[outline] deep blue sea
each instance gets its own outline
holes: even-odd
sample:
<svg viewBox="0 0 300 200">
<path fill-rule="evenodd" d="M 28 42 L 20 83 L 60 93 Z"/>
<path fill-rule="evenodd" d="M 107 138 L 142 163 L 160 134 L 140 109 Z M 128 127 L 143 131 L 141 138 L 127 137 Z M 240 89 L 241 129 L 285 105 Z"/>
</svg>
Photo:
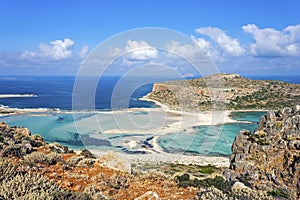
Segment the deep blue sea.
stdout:
<svg viewBox="0 0 300 200">
<path fill-rule="evenodd" d="M 0 76 L 0 94 L 34 94 L 38 97 L 26 98 L 0 98 L 0 104 L 11 107 L 18 108 L 57 108 L 65 110 L 72 110 L 72 95 L 75 77 L 69 76 Z M 111 110 L 111 98 L 114 88 L 120 77 L 114 76 L 105 76 L 100 79 L 95 95 L 95 108 L 102 110 Z M 143 82 L 150 82 L 137 88 L 131 95 L 130 99 L 119 99 L 120 102 L 125 101 L 129 102 L 129 106 L 124 104 L 124 108 L 143 107 L 150 107 L 154 106 L 152 103 L 143 101 L 138 101 L 139 98 L 151 92 L 152 87 L 151 79 L 145 81 L 146 77 L 133 77 L 127 80 L 128 85 Z M 294 83 L 300 83 L 300 76 L 246 76 L 244 77 L 260 80 L 279 80 Z M 170 80 L 173 78 L 156 78 L 153 82 Z"/>
<path fill-rule="evenodd" d="M 43 116 L 38 116 L 26 115 L 18 116 L 0 117 L 0 121 L 4 121 L 13 126 L 24 126 L 30 128 L 33 133 L 37 133 L 41 135 L 49 142 L 59 142 L 72 148 L 76 149 L 87 147 L 92 149 L 105 150 L 110 149 L 130 153 L 141 153 L 133 149 L 127 148 L 125 144 L 129 141 L 134 141 L 140 145 L 145 143 L 155 135 L 153 134 L 133 134 L 127 133 L 101 134 L 95 135 L 97 128 L 96 124 L 91 124 L 85 119 L 90 119 L 93 115 L 87 113 L 75 116 L 71 114 L 62 113 L 58 114 Z M 162 149 L 169 152 L 187 153 L 209 155 L 230 155 L 231 151 L 231 145 L 235 137 L 241 129 L 247 129 L 253 131 L 257 128 L 257 122 L 264 112 L 237 112 L 232 114 L 232 118 L 242 121 L 253 122 L 248 124 L 242 123 L 235 123 L 216 126 L 203 126 L 195 127 L 195 132 L 190 134 L 185 134 L 181 133 L 162 135 L 159 137 L 158 142 Z M 48 76 L 44 77 L 24 76 L 0 76 L 0 94 L 33 94 L 37 95 L 36 97 L 18 98 L 0 98 L 0 104 L 6 106 L 17 108 L 58 108 L 62 110 L 72 110 L 72 95 L 75 77 L 67 76 L 60 76 L 54 77 Z M 156 106 L 149 102 L 140 101 L 137 99 L 151 92 L 152 88 L 153 82 L 169 80 L 173 78 L 162 78 L 151 81 L 144 77 L 131 77 L 126 84 L 121 84 L 121 92 L 127 93 L 126 88 L 136 85 L 134 92 L 127 99 L 120 95 L 115 95 L 121 98 L 113 99 L 116 102 L 113 108 L 111 102 L 115 86 L 121 78 L 112 76 L 103 77 L 99 82 L 95 95 L 90 98 L 95 98 L 95 108 L 98 110 L 112 110 L 128 108 L 150 108 Z M 278 80 L 300 84 L 300 76 L 247 76 L 245 77 L 260 80 Z M 110 118 L 104 113 L 98 115 L 108 128 L 113 126 Z M 74 124 L 74 120 L 82 121 L 82 132 L 78 133 L 78 127 Z M 145 115 L 140 121 L 145 120 L 146 113 L 139 113 L 138 115 L 134 114 L 128 117 L 137 117 Z"/>
<path fill-rule="evenodd" d="M 72 97 L 75 77 L 67 76 L 47 76 L 43 77 L 37 76 L 34 77 L 28 76 L 23 77 L 19 76 L 11 76 L 7 77 L 2 76 L 0 79 L 0 94 L 34 94 L 38 97 L 26 98 L 0 98 L 0 104 L 15 108 L 58 108 L 64 110 L 72 110 Z M 100 79 L 95 95 L 95 108 L 102 110 L 111 110 L 111 98 L 115 84 L 117 83 L 120 77 L 112 76 L 107 76 Z M 136 100 L 150 92 L 153 84 L 150 83 L 142 86 L 136 90 L 128 101 L 129 103 L 129 108 L 136 107 L 153 107 L 153 103 L 141 101 Z M 130 84 L 141 79 L 142 78 L 134 77 L 127 83 Z M 120 101 L 126 101 L 126 99 L 120 99 Z"/>
</svg>

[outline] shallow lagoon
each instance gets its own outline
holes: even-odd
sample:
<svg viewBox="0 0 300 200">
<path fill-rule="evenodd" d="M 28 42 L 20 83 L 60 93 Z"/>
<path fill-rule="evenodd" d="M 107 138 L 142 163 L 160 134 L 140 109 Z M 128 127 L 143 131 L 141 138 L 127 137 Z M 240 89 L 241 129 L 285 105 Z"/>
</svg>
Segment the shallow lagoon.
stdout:
<svg viewBox="0 0 300 200">
<path fill-rule="evenodd" d="M 164 113 L 144 111 L 126 112 L 122 112 L 112 115 L 108 112 L 101 112 L 95 113 L 91 112 L 81 113 L 66 113 L 38 115 L 27 115 L 0 117 L 0 121 L 4 121 L 11 126 L 21 126 L 28 127 L 33 134 L 40 134 L 48 142 L 58 142 L 73 149 L 89 148 L 95 150 L 113 150 L 128 153 L 145 153 L 141 148 L 154 136 L 158 135 L 158 145 L 165 151 L 173 153 L 188 153 L 206 155 L 221 155 L 226 156 L 231 154 L 231 145 L 235 137 L 241 129 L 247 129 L 252 131 L 257 128 L 257 122 L 265 112 L 233 112 L 230 116 L 234 119 L 245 122 L 246 121 L 252 123 L 233 123 L 221 125 L 209 126 L 201 126 L 193 127 L 193 131 L 172 133 L 168 134 L 160 134 L 160 127 L 173 123 L 172 117 L 166 117 Z"/>
</svg>

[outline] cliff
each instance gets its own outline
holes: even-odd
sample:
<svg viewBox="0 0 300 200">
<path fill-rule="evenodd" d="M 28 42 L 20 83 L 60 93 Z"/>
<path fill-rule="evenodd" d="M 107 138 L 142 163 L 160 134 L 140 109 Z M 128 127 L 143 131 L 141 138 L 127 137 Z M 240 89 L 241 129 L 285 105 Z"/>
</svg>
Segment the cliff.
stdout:
<svg viewBox="0 0 300 200">
<path fill-rule="evenodd" d="M 268 191 L 279 195 L 293 199 L 300 198 L 300 106 L 294 106 L 296 107 L 282 109 L 277 112 L 270 112 L 266 115 L 262 117 L 259 123 L 259 127 L 252 133 L 246 130 L 242 130 L 237 136 L 232 146 L 232 152 L 230 168 L 226 176 L 229 181 L 233 183 L 237 181 L 243 182 L 247 186 Z"/>
<path fill-rule="evenodd" d="M 300 85 L 288 83 L 280 81 L 264 80 L 253 80 L 244 78 L 237 74 L 215 74 L 207 77 L 189 80 L 174 81 L 155 83 L 151 93 L 147 95 L 147 98 L 158 101 L 161 103 L 166 105 L 175 110 L 182 110 L 195 112 L 205 110 L 227 109 L 230 110 L 240 110 L 244 109 L 249 110 L 255 110 L 259 109 L 268 110 L 274 110 L 289 106 L 292 106 L 300 103 Z"/>
</svg>

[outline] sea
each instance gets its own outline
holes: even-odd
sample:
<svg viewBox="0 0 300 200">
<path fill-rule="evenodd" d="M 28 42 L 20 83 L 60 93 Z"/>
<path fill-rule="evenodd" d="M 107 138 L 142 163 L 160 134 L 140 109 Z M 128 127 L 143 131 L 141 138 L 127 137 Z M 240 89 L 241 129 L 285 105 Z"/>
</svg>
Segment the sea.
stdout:
<svg viewBox="0 0 300 200">
<path fill-rule="evenodd" d="M 85 109 L 77 110 L 75 115 L 72 105 L 74 84 L 76 77 L 72 76 L 0 76 L 0 96 L 4 94 L 13 95 L 23 95 L 29 94 L 33 96 L 28 97 L 0 98 L 0 105 L 15 108 L 48 108 L 60 112 L 51 112 L 35 114 L 31 113 L 22 115 L 6 116 L 0 116 L 0 121 L 6 122 L 11 126 L 20 126 L 29 128 L 33 134 L 39 134 L 48 142 L 57 142 L 73 149 L 80 149 L 84 148 L 96 150 L 112 150 L 132 154 L 143 154 L 148 152 L 142 150 L 138 147 L 151 147 L 150 141 L 157 133 L 135 133 L 117 131 L 107 134 L 103 133 L 103 126 L 99 130 L 98 124 L 91 124 L 90 119 L 95 118 L 102 123 L 106 130 L 115 128 L 121 124 L 115 124 L 111 122 L 116 120 L 116 116 L 123 118 L 121 119 L 134 118 L 141 123 L 147 123 L 149 117 L 147 111 L 135 112 L 128 115 L 121 114 L 115 115 L 111 115 L 112 112 L 116 112 L 124 110 L 140 108 L 156 108 L 157 106 L 151 102 L 138 100 L 142 97 L 152 91 L 153 82 L 173 80 L 173 77 L 161 77 L 154 80 L 146 77 L 130 77 L 127 82 L 121 84 L 121 91 L 126 92 L 129 86 L 134 89 L 130 95 L 121 95 L 115 94 L 115 88 L 122 77 L 116 76 L 109 76 L 101 77 L 97 85 L 93 98 L 95 103 L 94 110 Z M 193 127 L 193 131 L 188 133 L 180 132 L 165 134 L 158 134 L 157 142 L 162 150 L 171 153 L 226 156 L 231 155 L 231 146 L 236 135 L 243 129 L 254 131 L 260 118 L 266 112 L 232 112 L 231 117 L 240 122 L 210 126 L 201 126 Z M 300 76 L 293 75 L 289 76 L 253 76 L 244 76 L 244 77 L 259 80 L 278 80 L 293 83 L 300 84 Z M 135 144 L 134 147 L 127 144 Z M 129 131 L 131 127 L 127 127 Z"/>
</svg>

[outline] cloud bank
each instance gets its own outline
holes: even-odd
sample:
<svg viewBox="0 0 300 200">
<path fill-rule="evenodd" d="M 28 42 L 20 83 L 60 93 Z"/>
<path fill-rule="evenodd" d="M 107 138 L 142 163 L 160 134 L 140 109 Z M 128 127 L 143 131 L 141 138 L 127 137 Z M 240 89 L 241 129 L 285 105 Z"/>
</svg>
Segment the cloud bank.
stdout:
<svg viewBox="0 0 300 200">
<path fill-rule="evenodd" d="M 272 28 L 266 28 L 260 29 L 254 24 L 247 24 L 249 25 L 242 26 L 242 30 L 246 33 L 252 35 L 254 42 L 249 45 L 249 49 L 251 54 L 252 55 L 260 57 L 271 57 L 292 56 L 299 56 L 300 54 L 299 47 L 300 49 L 300 24 L 295 26 L 287 26 L 284 30 L 280 31 Z"/>
<path fill-rule="evenodd" d="M 226 32 L 218 28 L 212 27 L 203 27 L 205 28 L 200 28 L 196 29 L 196 33 L 197 33 L 208 36 L 209 38 L 215 42 L 225 56 L 240 56 L 244 54 L 245 53 L 245 49 L 241 46 L 237 38 L 231 38 L 228 34 L 227 36 Z M 200 45 L 205 41 L 200 40 L 199 46 Z M 208 45 L 206 43 L 205 46 L 202 48 L 207 48 Z"/>
<path fill-rule="evenodd" d="M 69 58 L 73 56 L 73 52 L 72 49 L 75 43 L 74 41 L 68 38 L 63 39 L 65 40 L 58 40 L 50 41 L 49 44 L 40 43 L 38 51 L 24 51 L 20 56 L 21 59 L 27 59 L 29 60 L 34 58 L 38 58 L 54 60 L 60 60 Z"/>
<path fill-rule="evenodd" d="M 240 35 L 244 36 L 239 38 L 217 27 L 199 27 L 195 29 L 195 33 L 190 36 L 195 44 L 182 44 L 177 41 L 172 41 L 165 45 L 165 50 L 170 52 L 180 52 L 180 56 L 197 59 L 197 56 L 202 52 L 196 45 L 200 46 L 207 55 L 215 62 L 222 72 L 232 73 L 257 74 L 264 73 L 268 70 L 273 73 L 300 74 L 300 24 L 288 26 L 280 30 L 270 27 L 259 27 L 255 24 L 247 24 L 240 27 Z M 90 50 L 88 45 L 79 46 L 70 38 L 66 38 L 45 42 L 41 42 L 35 51 L 27 50 L 19 53 L 15 52 L 0 51 L 0 69 L 4 72 L 19 68 L 33 67 L 48 68 L 59 66 L 68 69 L 68 66 L 73 66 L 74 72 L 79 68 L 80 64 L 88 54 Z M 101 60 L 110 59 L 116 55 L 122 54 L 126 55 L 118 64 L 131 66 L 134 64 L 139 64 L 154 61 L 160 62 L 178 67 L 178 61 L 168 54 L 163 60 L 159 59 L 159 50 L 145 40 L 136 40 L 130 39 L 122 46 L 117 47 L 112 46 L 110 51 L 98 60 L 101 65 Z"/>
</svg>

